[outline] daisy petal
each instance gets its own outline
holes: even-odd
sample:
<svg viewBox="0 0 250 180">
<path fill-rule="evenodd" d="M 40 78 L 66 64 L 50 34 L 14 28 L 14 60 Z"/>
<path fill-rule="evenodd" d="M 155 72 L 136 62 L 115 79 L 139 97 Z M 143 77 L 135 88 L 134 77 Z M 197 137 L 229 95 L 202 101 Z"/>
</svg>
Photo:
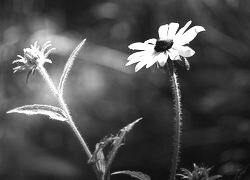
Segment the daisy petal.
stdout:
<svg viewBox="0 0 250 180">
<path fill-rule="evenodd" d="M 182 35 L 191 24 L 192 21 L 188 21 L 185 25 L 186 26 L 182 27 L 178 32 L 177 31 L 176 38 L 179 38 L 179 36 L 183 36 Z"/>
<path fill-rule="evenodd" d="M 195 26 L 191 28 L 183 34 L 180 38 L 179 43 L 180 45 L 184 45 L 192 41 L 196 36 L 199 32 L 205 31 L 205 29 L 201 26 Z"/>
<path fill-rule="evenodd" d="M 157 40 L 154 38 L 147 40 L 143 43 L 155 45 Z"/>
<path fill-rule="evenodd" d="M 13 70 L 16 71 L 22 67 L 23 66 L 16 66 L 18 67 L 14 67 Z"/>
<path fill-rule="evenodd" d="M 168 53 L 163 53 L 165 54 L 161 53 L 165 56 L 163 57 L 159 57 L 158 60 L 159 65 L 162 67 L 166 64 L 168 57 L 169 56 Z"/>
<path fill-rule="evenodd" d="M 169 39 L 173 39 L 179 27 L 179 24 L 177 23 L 171 23 L 169 24 L 168 37 Z"/>
<path fill-rule="evenodd" d="M 179 52 L 176 50 L 172 48 L 168 50 L 170 59 L 173 60 L 180 60 Z"/>
<path fill-rule="evenodd" d="M 25 63 L 25 59 L 16 59 L 18 60 L 14 60 L 12 63 L 12 64 L 17 63 Z"/>
<path fill-rule="evenodd" d="M 130 49 L 135 50 L 147 50 L 153 48 L 153 45 L 148 44 L 139 42 L 131 44 L 127 47 Z"/>
<path fill-rule="evenodd" d="M 146 67 L 147 68 L 149 68 L 150 67 L 158 61 L 158 58 L 157 57 L 161 54 L 163 53 L 158 54 L 154 55 L 152 59 L 150 60 L 148 60 Z"/>
<path fill-rule="evenodd" d="M 159 38 L 162 39 L 167 39 L 168 35 L 167 37 L 168 33 L 168 26 L 169 28 L 168 24 L 167 24 L 160 26 L 158 30 Z"/>
<path fill-rule="evenodd" d="M 131 60 L 135 58 L 139 58 L 143 56 L 144 54 L 145 56 L 146 51 L 141 51 L 134 53 L 130 55 L 127 59 L 127 60 Z"/>
<path fill-rule="evenodd" d="M 128 60 L 130 61 L 126 64 L 126 66 L 136 63 L 140 61 L 147 61 L 151 59 L 152 59 L 153 55 L 153 51 L 142 51 L 140 52 L 134 53 L 130 56 L 129 56 Z"/>
<path fill-rule="evenodd" d="M 187 46 L 174 46 L 173 49 L 177 50 L 180 55 L 184 57 L 190 57 L 194 55 L 195 53 L 195 51 L 189 47 Z"/>
<path fill-rule="evenodd" d="M 142 58 L 134 58 L 125 64 L 127 65 L 125 66 L 128 66 L 138 62 L 142 60 Z"/>
<path fill-rule="evenodd" d="M 135 72 L 137 72 L 147 64 L 147 60 L 144 60 L 140 62 L 136 65 L 135 69 Z"/>
</svg>

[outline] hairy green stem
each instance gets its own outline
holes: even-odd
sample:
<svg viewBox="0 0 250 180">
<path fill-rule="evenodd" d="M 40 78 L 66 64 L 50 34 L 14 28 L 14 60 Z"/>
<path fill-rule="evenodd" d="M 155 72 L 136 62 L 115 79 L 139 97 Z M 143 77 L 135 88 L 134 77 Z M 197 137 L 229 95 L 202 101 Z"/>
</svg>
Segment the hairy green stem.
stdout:
<svg viewBox="0 0 250 180">
<path fill-rule="evenodd" d="M 54 84 L 51 79 L 46 70 L 43 66 L 40 66 L 37 68 L 39 72 L 43 78 L 45 82 L 46 82 L 50 89 L 56 97 L 62 109 L 63 109 L 68 120 L 67 123 L 68 121 L 69 126 L 70 126 L 74 133 L 77 137 L 85 152 L 89 160 L 92 156 L 92 154 L 87 145 L 85 141 L 81 135 L 74 122 L 71 116 L 68 108 L 65 102 L 64 101 L 63 97 L 59 94 Z"/>
<path fill-rule="evenodd" d="M 172 163 L 170 173 L 170 180 L 175 180 L 176 172 L 178 164 L 179 158 L 180 143 L 181 131 L 181 98 L 179 86 L 175 67 L 174 68 L 174 64 L 172 64 L 173 70 L 173 72 L 171 76 L 172 87 L 174 98 L 174 104 L 175 116 L 174 127 L 174 131 L 173 142 L 174 140 L 173 148 Z"/>
</svg>

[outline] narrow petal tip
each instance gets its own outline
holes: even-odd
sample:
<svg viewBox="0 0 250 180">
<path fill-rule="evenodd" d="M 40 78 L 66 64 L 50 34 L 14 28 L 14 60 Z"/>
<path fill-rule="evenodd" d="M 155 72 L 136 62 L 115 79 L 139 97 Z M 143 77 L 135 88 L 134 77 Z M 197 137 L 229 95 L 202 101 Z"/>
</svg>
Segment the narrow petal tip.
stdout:
<svg viewBox="0 0 250 180">
<path fill-rule="evenodd" d="M 190 24 L 191 26 L 192 21 L 190 20 L 185 24 L 189 26 Z"/>
<path fill-rule="evenodd" d="M 135 61 L 131 60 L 130 61 L 126 63 L 126 66 L 132 65 L 133 64 L 139 61 L 137 60 Z"/>
<path fill-rule="evenodd" d="M 130 64 L 130 62 L 128 62 L 124 65 L 127 66 L 131 65 Z"/>
<path fill-rule="evenodd" d="M 196 53 L 194 52 L 196 51 L 192 50 L 189 52 L 190 56 L 190 57 L 194 55 Z"/>
<path fill-rule="evenodd" d="M 129 49 L 134 50 L 134 42 L 132 45 L 131 43 L 128 47 Z"/>
<path fill-rule="evenodd" d="M 204 27 L 200 26 L 196 26 L 195 29 L 196 32 L 198 33 L 204 31 L 206 31 Z"/>
<path fill-rule="evenodd" d="M 132 54 L 126 59 L 129 61 L 133 59 L 133 55 L 132 57 L 133 54 Z"/>
<path fill-rule="evenodd" d="M 143 68 L 141 67 L 135 67 L 135 72 L 137 72 Z"/>
<path fill-rule="evenodd" d="M 141 62 L 137 64 L 135 68 L 135 72 L 137 72 L 141 69 L 146 65 L 145 62 Z"/>
<path fill-rule="evenodd" d="M 135 68 L 135 72 L 137 72 L 141 69 L 136 66 Z"/>
<path fill-rule="evenodd" d="M 147 64 L 146 67 L 147 69 L 153 65 L 154 64 Z"/>
</svg>

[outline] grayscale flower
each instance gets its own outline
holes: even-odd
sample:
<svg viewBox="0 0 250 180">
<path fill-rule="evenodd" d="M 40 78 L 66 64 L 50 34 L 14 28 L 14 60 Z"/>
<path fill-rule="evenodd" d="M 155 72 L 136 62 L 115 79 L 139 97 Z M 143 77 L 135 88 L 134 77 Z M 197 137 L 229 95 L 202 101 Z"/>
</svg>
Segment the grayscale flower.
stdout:
<svg viewBox="0 0 250 180">
<path fill-rule="evenodd" d="M 27 76 L 26 79 L 26 84 L 28 81 L 28 79 L 30 75 L 35 73 L 36 68 L 39 66 L 43 66 L 44 63 L 49 62 L 47 63 L 52 63 L 52 61 L 46 57 L 56 48 L 51 48 L 51 46 L 52 46 L 50 42 L 46 42 L 41 49 L 37 44 L 37 42 L 34 43 L 34 44 L 29 47 L 31 48 L 26 48 L 22 51 L 24 51 L 24 56 L 18 55 L 19 59 L 15 60 L 11 63 L 16 64 L 17 64 L 17 66 L 13 68 L 14 72 L 14 73 L 20 71 L 28 70 Z"/>
<path fill-rule="evenodd" d="M 182 168 L 184 169 L 180 169 L 183 171 L 183 174 L 177 174 L 183 178 L 181 179 L 194 180 L 214 180 L 218 179 L 222 177 L 223 176 L 219 175 L 210 176 L 209 173 L 211 169 L 212 168 L 199 167 L 195 164 L 193 164 L 194 168 L 193 171 L 189 171 L 189 170 Z"/>
<path fill-rule="evenodd" d="M 186 45 L 194 39 L 199 32 L 206 31 L 202 26 L 195 26 L 187 30 L 191 23 L 190 21 L 177 32 L 179 25 L 178 23 L 173 23 L 167 24 L 160 26 L 158 31 L 159 39 L 150 39 L 144 42 L 137 42 L 130 45 L 128 47 L 133 50 L 139 50 L 139 52 L 134 53 L 129 56 L 128 59 L 129 62 L 125 65 L 127 66 L 132 64 L 137 63 L 135 70 L 137 72 L 146 65 L 146 69 L 150 67 L 156 63 L 163 67 L 166 63 L 169 57 L 172 60 L 181 60 L 181 57 L 185 58 L 193 56 L 195 53 L 195 51 Z"/>
</svg>

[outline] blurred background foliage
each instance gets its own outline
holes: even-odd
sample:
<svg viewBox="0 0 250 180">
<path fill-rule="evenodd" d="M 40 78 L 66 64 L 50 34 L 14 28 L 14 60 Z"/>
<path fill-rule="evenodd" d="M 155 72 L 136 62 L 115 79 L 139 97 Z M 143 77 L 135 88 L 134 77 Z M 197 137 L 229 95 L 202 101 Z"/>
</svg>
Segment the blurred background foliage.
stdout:
<svg viewBox="0 0 250 180">
<path fill-rule="evenodd" d="M 71 52 L 83 38 L 87 38 L 87 43 L 77 59 L 67 82 L 65 96 L 75 121 L 92 150 L 97 142 L 105 136 L 116 132 L 127 124 L 140 117 L 144 118 L 129 134 L 112 167 L 112 171 L 123 170 L 137 170 L 148 174 L 154 179 L 168 178 L 171 156 L 173 125 L 172 95 L 168 74 L 153 68 L 134 73 L 134 67 L 125 67 L 126 59 L 131 52 L 127 47 L 131 42 L 142 41 L 158 36 L 157 32 L 160 25 L 172 22 L 179 22 L 182 27 L 188 20 L 192 20 L 194 25 L 205 26 L 206 32 L 200 34 L 190 45 L 197 53 L 189 60 L 191 67 L 189 72 L 178 66 L 178 71 L 182 94 L 183 112 L 183 129 L 180 167 L 192 169 L 193 163 L 209 167 L 213 166 L 212 174 L 222 174 L 225 179 L 233 179 L 240 170 L 246 170 L 240 179 L 250 179 L 248 167 L 250 160 L 250 103 L 250 1 L 244 0 L 126 0 L 119 1 L 109 0 L 62 1 L 56 0 L 1 0 L 0 13 L 0 155 L 0 179 L 8 180 L 53 179 L 96 179 L 92 170 L 86 163 L 87 159 L 71 130 L 65 124 L 40 116 L 27 117 L 22 115 L 6 114 L 7 110 L 23 105 L 38 103 L 57 105 L 55 100 L 38 74 L 31 77 L 29 83 L 25 84 L 25 72 L 12 74 L 12 62 L 18 54 L 23 54 L 22 49 L 37 41 L 41 44 L 49 39 L 57 50 L 50 57 L 54 62 L 45 66 L 57 84 L 64 65 Z M 115 175 L 111 179 L 128 179 L 131 177 Z"/>
</svg>

